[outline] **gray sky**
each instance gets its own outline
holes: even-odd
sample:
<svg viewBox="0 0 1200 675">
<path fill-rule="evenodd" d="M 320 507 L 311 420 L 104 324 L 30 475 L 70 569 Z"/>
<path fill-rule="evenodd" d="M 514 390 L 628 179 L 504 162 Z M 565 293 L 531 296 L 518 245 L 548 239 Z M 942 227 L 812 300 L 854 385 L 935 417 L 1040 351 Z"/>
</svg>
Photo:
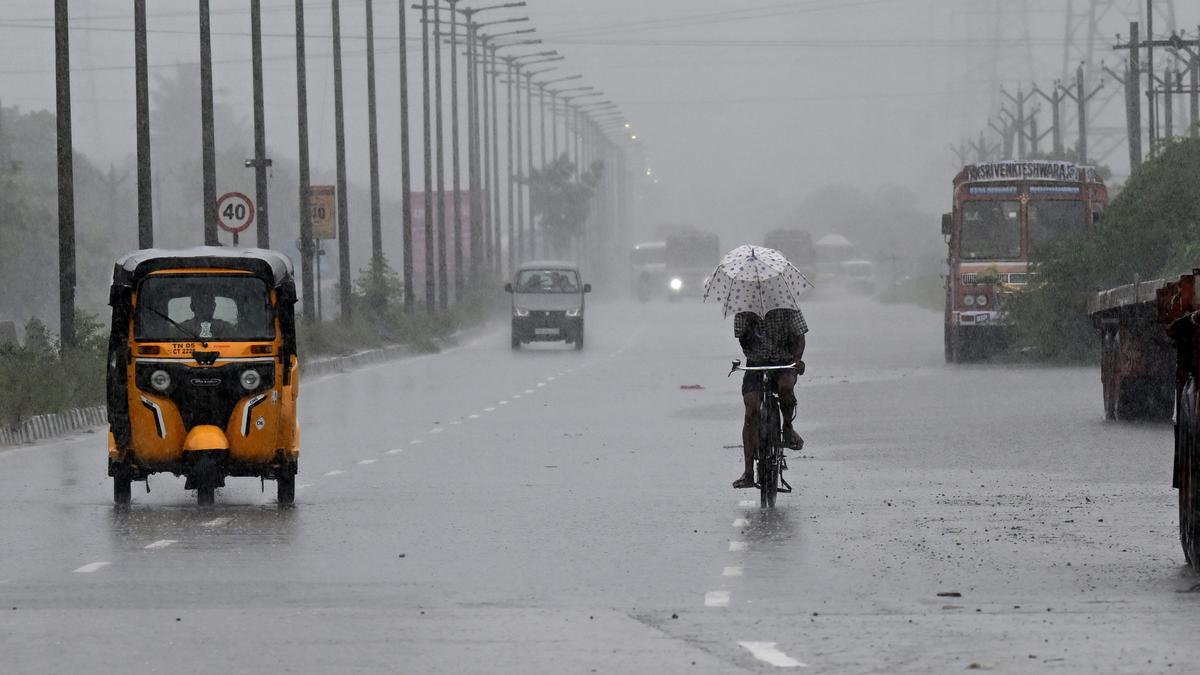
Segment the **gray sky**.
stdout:
<svg viewBox="0 0 1200 675">
<path fill-rule="evenodd" d="M 578 73 L 621 105 L 649 150 L 652 165 L 677 219 L 711 226 L 742 218 L 769 218 L 827 184 L 894 184 L 910 189 L 930 212 L 944 208 L 956 161 L 948 146 L 986 126 L 993 74 L 1011 87 L 1033 75 L 1048 84 L 1062 73 L 1064 0 L 1002 3 L 1012 11 L 1025 5 L 1028 21 L 994 13 L 992 0 L 532 0 L 524 11 L 550 44 L 568 57 L 560 72 Z M 123 0 L 78 0 L 72 3 L 76 142 L 81 151 L 101 161 L 133 154 L 131 3 Z M 2 1 L 0 91 L 4 103 L 30 108 L 53 107 L 51 3 Z M 269 145 L 276 156 L 295 155 L 292 1 L 265 0 Z M 250 116 L 248 3 L 232 0 L 213 1 L 217 95 Z M 333 134 L 328 2 L 308 2 L 313 161 L 318 168 L 333 166 Z M 376 2 L 384 191 L 398 193 L 397 68 L 397 1 Z M 342 2 L 351 181 L 366 183 L 365 80 L 362 4 L 348 0 Z M 159 65 L 196 61 L 195 2 L 150 2 L 150 62 Z M 250 188 L 251 174 L 240 167 L 220 167 L 223 182 Z M 413 103 L 419 104 L 419 44 L 410 45 Z M 1124 18 L 1110 17 L 1107 34 L 1124 31 Z M 1024 30 L 1034 46 L 1025 52 L 1015 40 Z M 409 34 L 418 35 L 417 13 L 411 12 Z M 414 140 L 419 141 L 420 117 L 411 117 Z M 1181 24 L 1193 25 L 1200 17 L 1181 17 Z M 1183 3 L 1180 13 L 1200 13 Z"/>
</svg>

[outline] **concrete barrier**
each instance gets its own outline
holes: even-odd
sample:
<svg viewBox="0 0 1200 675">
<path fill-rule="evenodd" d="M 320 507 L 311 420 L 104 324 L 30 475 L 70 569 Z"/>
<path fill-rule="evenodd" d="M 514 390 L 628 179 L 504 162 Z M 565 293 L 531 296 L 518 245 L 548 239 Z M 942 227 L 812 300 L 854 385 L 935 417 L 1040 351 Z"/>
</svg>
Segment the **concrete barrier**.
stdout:
<svg viewBox="0 0 1200 675">
<path fill-rule="evenodd" d="M 32 443 L 107 424 L 107 412 L 105 406 L 93 406 L 51 414 L 46 414 L 34 416 L 17 425 L 9 426 L 0 426 L 0 447 Z"/>
</svg>

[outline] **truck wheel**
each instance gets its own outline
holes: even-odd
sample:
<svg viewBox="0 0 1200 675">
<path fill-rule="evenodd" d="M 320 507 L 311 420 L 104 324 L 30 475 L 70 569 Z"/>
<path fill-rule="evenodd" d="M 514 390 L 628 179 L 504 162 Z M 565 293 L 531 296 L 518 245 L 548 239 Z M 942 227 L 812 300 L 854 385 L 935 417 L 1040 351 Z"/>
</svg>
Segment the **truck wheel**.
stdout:
<svg viewBox="0 0 1200 675">
<path fill-rule="evenodd" d="M 944 355 L 946 363 L 954 363 L 956 359 L 953 336 L 953 329 L 948 326 L 944 326 Z"/>
<path fill-rule="evenodd" d="M 521 341 L 518 336 L 514 333 L 511 338 L 511 349 L 514 351 L 519 351 L 521 347 Z"/>
<path fill-rule="evenodd" d="M 202 485 L 196 489 L 197 497 L 197 504 L 200 506 L 212 506 L 215 502 L 215 486 L 211 485 Z"/>
<path fill-rule="evenodd" d="M 1200 518 L 1196 508 L 1200 497 L 1197 493 L 1200 486 L 1196 454 L 1197 430 L 1197 397 L 1195 381 L 1190 379 L 1181 391 L 1179 401 L 1179 420 L 1176 431 L 1176 446 L 1177 460 L 1176 475 L 1178 491 L 1180 541 L 1187 561 L 1194 569 L 1200 566 Z"/>
<path fill-rule="evenodd" d="M 581 330 L 575 338 L 574 343 L 575 348 L 578 352 L 584 348 L 584 334 Z"/>
</svg>

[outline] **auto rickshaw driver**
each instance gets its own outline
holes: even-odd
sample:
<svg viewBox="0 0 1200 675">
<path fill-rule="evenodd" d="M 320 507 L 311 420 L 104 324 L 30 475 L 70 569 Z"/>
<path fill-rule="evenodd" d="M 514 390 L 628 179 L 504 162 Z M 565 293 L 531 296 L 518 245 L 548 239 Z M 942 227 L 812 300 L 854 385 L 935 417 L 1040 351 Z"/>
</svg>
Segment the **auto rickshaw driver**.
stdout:
<svg viewBox="0 0 1200 675">
<path fill-rule="evenodd" d="M 198 286 L 189 301 L 193 317 L 180 323 L 182 329 L 200 338 L 211 339 L 219 339 L 231 337 L 236 333 L 233 324 L 223 320 L 215 318 L 216 304 L 216 297 L 210 286 Z"/>
</svg>

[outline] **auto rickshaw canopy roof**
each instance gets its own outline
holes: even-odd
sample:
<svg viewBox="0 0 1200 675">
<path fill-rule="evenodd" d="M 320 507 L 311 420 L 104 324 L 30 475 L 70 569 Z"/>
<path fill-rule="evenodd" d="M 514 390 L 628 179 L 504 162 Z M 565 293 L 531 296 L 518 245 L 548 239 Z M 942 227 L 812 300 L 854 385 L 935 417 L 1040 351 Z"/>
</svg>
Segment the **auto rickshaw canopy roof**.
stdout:
<svg viewBox="0 0 1200 675">
<path fill-rule="evenodd" d="M 239 249 L 216 246 L 203 246 L 184 249 L 144 249 L 128 253 L 117 260 L 114 272 L 114 283 L 135 283 L 142 277 L 156 271 L 168 269 L 207 268 L 225 268 L 249 271 L 273 283 L 275 287 L 291 283 L 293 278 L 293 264 L 286 255 L 272 250 L 256 248 L 245 248 Z"/>
</svg>

